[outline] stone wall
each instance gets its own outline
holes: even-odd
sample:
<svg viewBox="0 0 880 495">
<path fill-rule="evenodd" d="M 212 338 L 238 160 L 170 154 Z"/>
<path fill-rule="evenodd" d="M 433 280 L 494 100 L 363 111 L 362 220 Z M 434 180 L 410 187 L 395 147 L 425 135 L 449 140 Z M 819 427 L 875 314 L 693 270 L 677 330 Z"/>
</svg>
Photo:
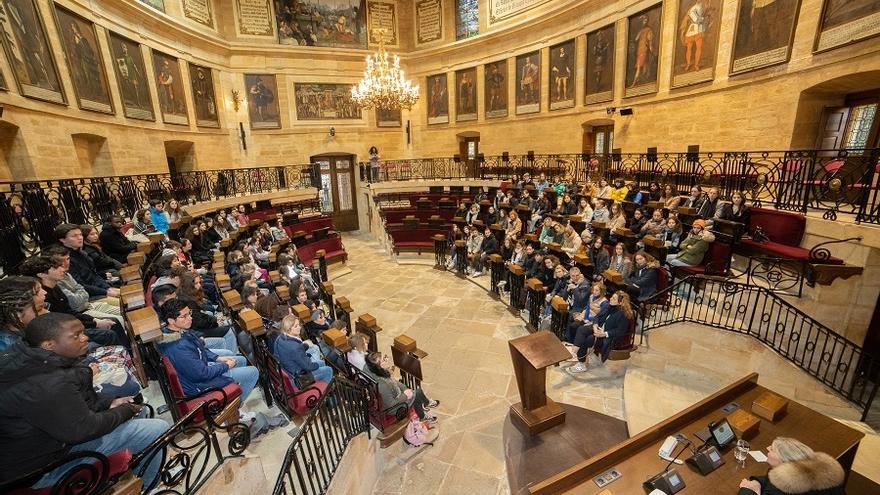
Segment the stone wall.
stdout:
<svg viewBox="0 0 880 495">
<path fill-rule="evenodd" d="M 311 155 L 333 151 L 353 152 L 361 159 L 370 145 L 376 145 L 384 158 L 448 156 L 458 152 L 458 134 L 479 132 L 484 153 L 580 152 L 584 129 L 607 116 L 606 107 L 632 107 L 636 113 L 628 118 L 614 114 L 615 146 L 631 152 L 653 146 L 672 151 L 683 150 L 688 144 L 700 144 L 704 150 L 771 149 L 812 146 L 823 106 L 838 104 L 844 93 L 876 87 L 880 78 L 880 36 L 816 55 L 812 51 L 822 0 L 803 0 L 789 63 L 736 76 L 728 76 L 736 6 L 725 1 L 714 81 L 679 89 L 670 89 L 672 51 L 678 16 L 673 0 L 665 2 L 660 40 L 659 91 L 654 95 L 623 99 L 626 17 L 651 5 L 647 0 L 552 0 L 507 21 L 488 24 L 488 0 L 481 0 L 481 34 L 474 38 L 454 42 L 454 1 L 444 1 L 444 40 L 432 44 L 415 45 L 411 2 L 398 2 L 399 47 L 406 70 L 423 89 L 423 97 L 411 111 L 404 111 L 401 128 L 377 128 L 372 110 L 356 121 L 298 121 L 292 96 L 295 82 L 356 82 L 362 74 L 365 50 L 278 45 L 276 37 L 245 37 L 237 35 L 234 10 L 225 2 L 213 2 L 215 30 L 183 18 L 179 2 L 167 1 L 165 14 L 134 0 L 106 2 L 59 0 L 60 4 L 95 22 L 116 115 L 106 115 L 78 109 L 49 0 L 38 0 L 69 104 L 60 106 L 19 96 L 6 56 L 0 64 L 11 90 L 0 93 L 4 113 L 0 125 L 0 178 L 25 179 L 166 171 L 166 142 L 192 142 L 192 151 L 182 168 L 207 169 L 308 162 Z M 107 42 L 107 31 L 117 32 L 142 44 L 148 74 L 153 70 L 147 46 L 213 69 L 220 116 L 219 129 L 196 127 L 190 85 L 184 84 L 191 124 L 183 126 L 124 118 Z M 488 120 L 484 118 L 483 64 L 503 58 L 513 62 L 515 55 L 538 49 L 543 53 L 541 113 Z M 427 126 L 424 90 L 426 75 L 477 66 L 478 120 L 455 124 L 455 109 L 451 107 L 450 124 Z M 616 21 L 617 44 L 615 98 L 612 102 L 584 106 L 584 33 Z M 282 129 L 250 131 L 247 108 L 233 109 L 232 90 L 244 91 L 243 73 L 277 73 Z M 549 74 L 546 68 L 551 44 L 577 38 L 576 106 L 568 110 L 548 111 Z M 97 152 L 84 153 L 83 143 L 75 144 L 73 134 L 91 135 L 90 142 L 103 142 Z M 239 122 L 245 126 L 247 150 L 238 137 Z M 411 143 L 407 143 L 406 122 L 412 125 Z M 182 63 L 182 78 L 188 83 L 187 65 Z M 835 84 L 851 75 L 857 82 Z M 158 101 L 154 83 L 150 89 L 153 102 Z M 336 129 L 335 139 L 328 136 L 331 125 Z M 511 96 L 515 78 L 509 77 Z"/>
</svg>

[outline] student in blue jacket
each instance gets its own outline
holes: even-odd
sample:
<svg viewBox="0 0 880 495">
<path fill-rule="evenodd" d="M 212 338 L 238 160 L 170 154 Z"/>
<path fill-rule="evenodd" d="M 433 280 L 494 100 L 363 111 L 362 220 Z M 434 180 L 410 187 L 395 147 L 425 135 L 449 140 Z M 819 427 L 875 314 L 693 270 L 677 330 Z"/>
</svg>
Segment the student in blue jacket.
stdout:
<svg viewBox="0 0 880 495">
<path fill-rule="evenodd" d="M 175 298 L 165 302 L 161 307 L 162 319 L 169 331 L 181 333 L 180 339 L 159 345 L 161 352 L 168 357 L 176 370 L 184 392 L 188 396 L 197 395 L 210 388 L 221 388 L 234 381 L 242 388 L 241 401 L 243 404 L 256 385 L 259 374 L 257 368 L 247 365 L 247 360 L 242 355 L 235 355 L 230 351 L 217 349 L 209 350 L 201 339 L 190 328 L 192 321 L 192 314 L 188 304 Z"/>
<path fill-rule="evenodd" d="M 169 228 L 169 218 L 164 209 L 164 201 L 157 199 L 152 199 L 149 201 L 150 207 L 150 216 L 151 222 L 158 232 L 166 234 Z"/>
<path fill-rule="evenodd" d="M 273 353 L 285 371 L 294 379 L 304 372 L 311 372 L 315 380 L 329 383 L 333 377 L 333 369 L 322 361 L 317 346 L 310 346 L 301 339 L 302 325 L 298 317 L 294 315 L 287 315 L 281 321 L 280 333 L 274 341 Z"/>
</svg>

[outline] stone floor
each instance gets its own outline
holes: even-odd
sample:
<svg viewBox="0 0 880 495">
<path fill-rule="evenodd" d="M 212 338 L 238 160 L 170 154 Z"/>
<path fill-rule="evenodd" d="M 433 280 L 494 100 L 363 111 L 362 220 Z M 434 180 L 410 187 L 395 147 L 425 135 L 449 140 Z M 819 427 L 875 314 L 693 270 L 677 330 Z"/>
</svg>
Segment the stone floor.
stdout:
<svg viewBox="0 0 880 495">
<path fill-rule="evenodd" d="M 501 430 L 510 405 L 518 401 L 507 341 L 526 334 L 525 322 L 487 294 L 488 277 L 462 280 L 449 273 L 432 270 L 433 253 L 404 256 L 397 260 L 368 233 L 345 234 L 344 243 L 349 256 L 345 275 L 334 280 L 336 295 L 348 297 L 356 316 L 370 312 L 384 330 L 379 335 L 379 348 L 387 351 L 396 335 L 407 334 L 429 355 L 423 360 L 424 388 L 429 397 L 440 400 L 438 429 L 441 434 L 435 446 L 416 450 L 393 447 L 384 452 L 384 469 L 372 491 L 365 488 L 360 493 L 391 494 L 508 494 Z M 628 361 L 608 362 L 580 375 L 569 374 L 564 366 L 548 370 L 548 394 L 555 400 L 589 409 L 628 421 L 631 435 L 691 404 L 753 370 L 762 374 L 761 383 L 820 411 L 845 420 L 857 419 L 857 412 L 844 401 L 751 338 L 695 325 L 677 325 L 652 331 L 650 338 Z M 290 442 L 288 428 L 272 431 L 248 450 L 260 458 L 270 486 L 274 484 L 284 454 Z M 711 370 L 703 364 L 710 348 L 713 359 L 724 364 Z M 262 409 L 259 391 L 255 391 L 246 408 Z M 658 402 L 655 391 L 662 386 L 664 400 Z M 870 452 L 879 452 L 875 444 Z"/>
</svg>

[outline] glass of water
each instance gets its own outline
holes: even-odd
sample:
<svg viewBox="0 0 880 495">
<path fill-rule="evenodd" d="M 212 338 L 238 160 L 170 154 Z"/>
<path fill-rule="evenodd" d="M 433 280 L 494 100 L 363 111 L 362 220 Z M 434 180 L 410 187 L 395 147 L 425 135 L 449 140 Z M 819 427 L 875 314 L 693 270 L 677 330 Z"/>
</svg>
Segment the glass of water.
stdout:
<svg viewBox="0 0 880 495">
<path fill-rule="evenodd" d="M 734 451 L 734 457 L 738 462 L 738 466 L 742 468 L 745 467 L 746 460 L 749 454 L 750 446 L 748 442 L 741 439 L 737 441 Z"/>
</svg>

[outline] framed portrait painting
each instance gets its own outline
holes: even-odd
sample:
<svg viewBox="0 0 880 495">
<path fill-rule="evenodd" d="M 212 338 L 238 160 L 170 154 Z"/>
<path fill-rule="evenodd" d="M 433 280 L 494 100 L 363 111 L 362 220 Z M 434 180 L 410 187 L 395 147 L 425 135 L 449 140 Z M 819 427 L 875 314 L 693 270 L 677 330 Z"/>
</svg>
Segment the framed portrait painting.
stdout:
<svg viewBox="0 0 880 495">
<path fill-rule="evenodd" d="M 401 127 L 401 109 L 394 109 L 376 108 L 376 115 L 377 127 Z"/>
<path fill-rule="evenodd" d="M 108 40 L 113 68 L 123 105 L 123 112 L 126 117 L 144 120 L 155 120 L 154 111 L 148 84 L 148 78 L 140 44 L 108 30 Z"/>
<path fill-rule="evenodd" d="M 57 4 L 53 4 L 56 22 L 69 72 L 73 81 L 74 91 L 79 107 L 88 110 L 112 114 L 114 113 L 108 82 L 101 50 L 93 23 L 84 18 Z"/>
<path fill-rule="evenodd" d="M 275 12 L 279 43 L 289 45 L 353 48 L 367 48 L 366 0 L 274 0 Z"/>
<path fill-rule="evenodd" d="M 789 59 L 801 0 L 740 0 L 732 50 L 730 74 L 733 75 L 787 62 Z"/>
<path fill-rule="evenodd" d="M 575 40 L 573 39 L 550 47 L 549 76 L 549 109 L 553 110 L 574 107 L 575 103 L 576 69 Z"/>
<path fill-rule="evenodd" d="M 205 67 L 189 63 L 189 72 L 197 127 L 219 127 L 219 116 L 217 108 L 212 69 Z"/>
<path fill-rule="evenodd" d="M 276 76 L 272 74 L 245 74 L 244 78 L 245 84 L 245 95 L 247 102 L 251 129 L 273 129 L 281 127 Z"/>
<path fill-rule="evenodd" d="M 880 34 L 880 0 L 824 0 L 822 12 L 815 45 L 815 52 L 828 50 Z"/>
<path fill-rule="evenodd" d="M 516 56 L 516 114 L 522 114 L 535 113 L 540 111 L 541 92 L 541 57 L 540 50 Z"/>
<path fill-rule="evenodd" d="M 153 49 L 153 62 L 154 80 L 156 84 L 159 100 L 159 106 L 164 123 L 188 125 L 187 107 L 179 62 L 177 58 Z"/>
<path fill-rule="evenodd" d="M 615 53 L 616 25 L 612 24 L 586 34 L 585 104 L 594 104 L 613 100 L 615 61 Z"/>
<path fill-rule="evenodd" d="M 295 83 L 295 92 L 297 120 L 341 120 L 362 119 L 361 110 L 351 97 L 352 84 L 299 83 Z"/>
<path fill-rule="evenodd" d="M 426 87 L 428 88 L 427 113 L 427 120 L 428 124 L 441 124 L 449 122 L 449 100 L 447 82 L 447 74 L 443 73 L 426 77 Z"/>
<path fill-rule="evenodd" d="M 54 103 L 66 104 L 66 99 L 54 56 L 49 44 L 44 24 L 35 0 L 1 0 L 0 25 L 3 31 L 3 45 L 20 93 L 24 96 Z"/>
<path fill-rule="evenodd" d="M 506 59 L 490 63 L 484 66 L 484 92 L 485 118 L 493 118 L 506 117 L 508 114 L 508 64 Z"/>
<path fill-rule="evenodd" d="M 714 80 L 714 69 L 716 61 L 722 12 L 722 0 L 678 0 L 678 9 L 676 35 L 673 44 L 673 62 L 671 87 L 676 88 Z"/>
<path fill-rule="evenodd" d="M 627 39 L 625 88 L 624 97 L 631 97 L 655 93 L 658 88 L 658 76 L 660 53 L 660 42 L 662 15 L 662 4 L 658 4 L 627 18 Z"/>
<path fill-rule="evenodd" d="M 456 98 L 456 121 L 468 121 L 477 119 L 477 103 L 476 80 L 476 67 L 460 70 L 455 72 Z"/>
</svg>

